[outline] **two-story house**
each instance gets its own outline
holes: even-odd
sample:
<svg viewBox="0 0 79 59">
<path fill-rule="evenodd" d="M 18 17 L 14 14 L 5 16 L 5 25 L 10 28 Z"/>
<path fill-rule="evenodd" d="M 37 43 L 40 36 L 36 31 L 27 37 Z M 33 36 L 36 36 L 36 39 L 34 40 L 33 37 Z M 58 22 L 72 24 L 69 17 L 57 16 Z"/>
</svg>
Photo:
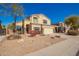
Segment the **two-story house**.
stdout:
<svg viewBox="0 0 79 59">
<path fill-rule="evenodd" d="M 29 32 L 31 30 L 39 31 L 40 33 L 45 34 L 49 34 L 53 33 L 53 30 L 51 26 L 51 22 L 50 19 L 45 16 L 46 15 L 40 14 L 34 14 L 32 15 L 28 17 L 26 17 L 28 18 L 24 20 L 24 26 L 26 30 L 26 32 Z M 18 26 L 22 26 L 22 22 L 17 22 L 16 25 Z"/>
</svg>

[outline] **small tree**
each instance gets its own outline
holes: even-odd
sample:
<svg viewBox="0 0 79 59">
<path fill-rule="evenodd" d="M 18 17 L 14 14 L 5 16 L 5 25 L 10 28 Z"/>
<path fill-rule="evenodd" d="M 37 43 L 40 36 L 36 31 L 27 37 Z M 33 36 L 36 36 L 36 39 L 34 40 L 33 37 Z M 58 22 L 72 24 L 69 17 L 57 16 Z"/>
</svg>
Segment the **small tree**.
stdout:
<svg viewBox="0 0 79 59">
<path fill-rule="evenodd" d="M 79 17 L 77 16 L 72 16 L 70 17 L 69 17 L 65 19 L 65 24 L 69 26 L 72 26 L 70 27 L 74 29 L 74 30 L 79 28 L 79 26 L 78 28 L 79 23 L 76 23 L 79 21 Z"/>
</svg>

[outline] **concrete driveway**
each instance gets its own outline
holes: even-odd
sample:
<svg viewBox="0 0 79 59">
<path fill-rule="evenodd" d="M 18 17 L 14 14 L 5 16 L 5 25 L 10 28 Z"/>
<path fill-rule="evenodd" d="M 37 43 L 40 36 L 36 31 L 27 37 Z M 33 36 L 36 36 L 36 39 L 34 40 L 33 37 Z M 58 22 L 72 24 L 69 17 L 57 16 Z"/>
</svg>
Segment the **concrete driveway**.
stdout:
<svg viewBox="0 0 79 59">
<path fill-rule="evenodd" d="M 79 36 L 70 36 L 62 34 L 58 34 L 62 36 L 60 37 L 65 37 L 67 40 L 62 41 L 52 45 L 48 47 L 42 49 L 38 51 L 30 53 L 31 54 L 27 54 L 27 56 L 75 56 L 79 49 Z"/>
</svg>

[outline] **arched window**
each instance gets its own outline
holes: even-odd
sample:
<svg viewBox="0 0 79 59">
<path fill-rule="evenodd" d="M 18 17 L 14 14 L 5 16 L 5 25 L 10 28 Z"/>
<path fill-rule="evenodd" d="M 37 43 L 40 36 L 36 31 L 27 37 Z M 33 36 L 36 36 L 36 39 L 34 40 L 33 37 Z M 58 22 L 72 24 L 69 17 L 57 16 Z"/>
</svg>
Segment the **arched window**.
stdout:
<svg viewBox="0 0 79 59">
<path fill-rule="evenodd" d="M 33 17 L 33 21 L 34 23 L 38 23 L 38 18 L 37 17 Z"/>
<path fill-rule="evenodd" d="M 43 24 L 47 24 L 47 20 L 43 20 Z"/>
</svg>

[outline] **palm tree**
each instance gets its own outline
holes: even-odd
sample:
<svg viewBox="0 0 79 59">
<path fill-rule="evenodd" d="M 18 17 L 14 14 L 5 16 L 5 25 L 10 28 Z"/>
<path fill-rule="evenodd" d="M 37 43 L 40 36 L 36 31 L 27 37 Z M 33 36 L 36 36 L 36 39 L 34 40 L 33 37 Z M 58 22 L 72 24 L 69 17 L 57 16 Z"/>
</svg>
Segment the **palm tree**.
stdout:
<svg viewBox="0 0 79 59">
<path fill-rule="evenodd" d="M 24 32 L 24 24 L 25 26 L 24 22 L 24 18 L 27 16 L 24 14 L 24 9 L 21 5 L 20 7 L 21 9 L 21 14 L 20 14 L 22 17 L 22 32 L 24 35 L 25 30 Z"/>
<path fill-rule="evenodd" d="M 12 17 L 13 15 L 14 21 L 14 32 L 15 34 L 16 26 L 16 20 L 18 16 L 22 16 L 24 12 L 23 13 L 23 9 L 22 5 L 14 3 L 12 4 L 0 4 L 3 8 L 3 10 L 4 8 L 6 12 L 8 12 L 7 14 L 11 15 Z M 9 10 L 9 12 L 7 11 Z M 7 7 L 7 5 L 8 5 L 8 6 Z"/>
<path fill-rule="evenodd" d="M 16 29 L 16 20 L 17 16 L 21 16 L 21 14 L 22 14 L 20 5 L 16 4 L 12 4 L 12 14 L 14 18 L 14 33 Z"/>
</svg>

